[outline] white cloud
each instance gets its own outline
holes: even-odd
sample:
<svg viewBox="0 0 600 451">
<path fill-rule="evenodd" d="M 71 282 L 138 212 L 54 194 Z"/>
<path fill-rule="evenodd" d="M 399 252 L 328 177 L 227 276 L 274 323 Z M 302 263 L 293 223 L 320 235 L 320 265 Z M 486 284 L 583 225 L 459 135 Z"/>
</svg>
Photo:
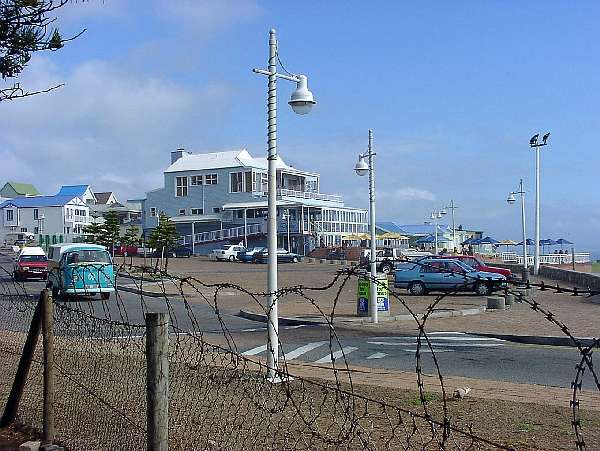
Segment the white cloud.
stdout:
<svg viewBox="0 0 600 451">
<path fill-rule="evenodd" d="M 403 187 L 390 190 L 377 190 L 376 194 L 379 198 L 387 200 L 406 201 L 412 201 L 419 200 L 432 201 L 436 199 L 435 195 L 431 192 L 427 190 L 411 187 Z"/>
<path fill-rule="evenodd" d="M 262 10 L 255 1 L 251 0 L 158 0 L 157 5 L 158 12 L 161 16 L 186 27 L 203 33 L 216 31 L 240 21 L 254 18 L 261 14 Z"/>
<path fill-rule="evenodd" d="M 51 93 L 2 104 L 3 120 L 0 124 L 0 154 L 4 164 L 0 165 L 0 180 L 15 180 L 34 183 L 42 192 L 53 193 L 60 184 L 79 182 L 91 183 L 98 191 L 116 190 L 121 198 L 141 195 L 147 190 L 161 185 L 161 170 L 169 163 L 169 150 L 184 144 L 181 137 L 193 144 L 203 128 L 213 127 L 231 104 L 232 93 L 229 87 L 221 82 L 210 82 L 201 88 L 190 88 L 165 79 L 133 73 L 103 61 L 88 61 L 76 67 L 70 73 L 62 74 L 46 57 L 35 57 L 22 80 L 23 86 L 34 89 L 65 81 L 65 86 Z"/>
</svg>

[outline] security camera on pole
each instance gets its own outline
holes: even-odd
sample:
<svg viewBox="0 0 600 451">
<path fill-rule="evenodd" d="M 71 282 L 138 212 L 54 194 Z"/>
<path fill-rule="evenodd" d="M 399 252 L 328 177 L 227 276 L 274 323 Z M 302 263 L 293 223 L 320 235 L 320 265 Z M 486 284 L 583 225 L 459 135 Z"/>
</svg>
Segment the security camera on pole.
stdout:
<svg viewBox="0 0 600 451">
<path fill-rule="evenodd" d="M 253 69 L 255 73 L 268 76 L 268 197 L 267 201 L 268 209 L 267 240 L 268 258 L 267 262 L 268 272 L 267 278 L 268 304 L 267 378 L 274 383 L 283 381 L 278 373 L 279 349 L 278 326 L 277 291 L 277 223 L 276 190 L 277 134 L 277 121 L 276 117 L 277 109 L 277 79 L 289 80 L 296 83 L 296 89 L 292 94 L 289 103 L 295 113 L 302 115 L 309 113 L 315 103 L 312 93 L 307 89 L 307 78 L 303 75 L 295 75 L 286 71 L 279 58 L 276 32 L 273 28 L 269 34 L 269 57 L 267 70 Z M 281 67 L 286 74 L 277 73 L 278 63 Z"/>
<path fill-rule="evenodd" d="M 530 140 L 528 145 L 535 150 L 536 158 L 536 167 L 535 171 L 536 177 L 536 207 L 535 214 L 536 212 L 535 225 L 534 262 L 534 275 L 538 275 L 539 271 L 540 233 L 540 148 L 547 145 L 547 141 L 550 135 L 549 131 L 548 133 L 544 134 L 541 142 L 538 142 L 539 134 L 535 134 Z"/>
</svg>

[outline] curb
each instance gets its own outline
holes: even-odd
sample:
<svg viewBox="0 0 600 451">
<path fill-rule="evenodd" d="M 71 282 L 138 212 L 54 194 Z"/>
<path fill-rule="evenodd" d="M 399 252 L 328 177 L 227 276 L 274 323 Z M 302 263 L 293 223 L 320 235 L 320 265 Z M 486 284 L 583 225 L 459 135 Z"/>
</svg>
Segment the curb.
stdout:
<svg viewBox="0 0 600 451">
<path fill-rule="evenodd" d="M 439 312 L 433 312 L 428 318 L 444 318 L 458 316 L 468 316 L 483 313 L 488 309 L 484 306 L 476 308 Z M 326 320 L 319 320 L 279 317 L 279 324 L 284 325 L 327 325 Z M 247 319 L 260 322 L 267 322 L 267 315 L 244 310 L 240 309 L 238 316 Z M 351 325 L 371 324 L 369 317 L 358 318 L 354 319 L 339 319 L 337 322 L 338 325 L 350 326 Z M 415 319 L 410 315 L 397 315 L 388 317 L 380 316 L 381 322 L 402 321 L 412 321 Z M 417 318 L 422 318 L 423 314 L 417 314 Z"/>
<path fill-rule="evenodd" d="M 559 346 L 576 347 L 577 345 L 569 338 L 565 336 L 541 336 L 529 335 L 485 333 L 462 331 L 471 335 L 500 339 L 517 343 L 540 345 Z M 593 346 L 594 342 L 594 338 L 590 337 L 574 337 L 580 342 L 582 346 L 586 347 Z"/>
</svg>

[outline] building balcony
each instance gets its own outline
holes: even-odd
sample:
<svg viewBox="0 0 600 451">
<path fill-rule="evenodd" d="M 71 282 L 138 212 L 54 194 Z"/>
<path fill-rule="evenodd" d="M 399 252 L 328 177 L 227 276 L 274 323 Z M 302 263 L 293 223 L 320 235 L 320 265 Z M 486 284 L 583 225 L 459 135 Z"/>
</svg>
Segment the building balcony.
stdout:
<svg viewBox="0 0 600 451">
<path fill-rule="evenodd" d="M 343 206 L 343 196 L 332 194 L 326 194 L 308 191 L 301 191 L 281 188 L 277 190 L 277 199 L 296 201 L 299 200 L 309 200 L 321 202 L 329 202 L 333 204 L 339 204 L 336 206 Z M 268 193 L 267 191 L 258 193 L 253 191 L 253 197 L 266 197 Z"/>
</svg>

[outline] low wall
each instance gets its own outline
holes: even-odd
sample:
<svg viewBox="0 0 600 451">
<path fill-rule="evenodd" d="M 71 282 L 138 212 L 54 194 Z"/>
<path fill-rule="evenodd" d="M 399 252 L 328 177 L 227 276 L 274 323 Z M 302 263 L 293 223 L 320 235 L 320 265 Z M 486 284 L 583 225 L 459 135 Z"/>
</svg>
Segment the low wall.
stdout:
<svg viewBox="0 0 600 451">
<path fill-rule="evenodd" d="M 578 287 L 579 288 L 588 288 L 598 290 L 600 290 L 600 274 L 596 274 L 588 272 L 578 271 L 553 266 L 541 265 L 539 275 L 542 277 L 554 280 L 566 282 Z M 517 264 L 490 262 L 490 265 L 511 269 L 515 274 L 520 275 L 521 273 L 522 266 Z"/>
</svg>

